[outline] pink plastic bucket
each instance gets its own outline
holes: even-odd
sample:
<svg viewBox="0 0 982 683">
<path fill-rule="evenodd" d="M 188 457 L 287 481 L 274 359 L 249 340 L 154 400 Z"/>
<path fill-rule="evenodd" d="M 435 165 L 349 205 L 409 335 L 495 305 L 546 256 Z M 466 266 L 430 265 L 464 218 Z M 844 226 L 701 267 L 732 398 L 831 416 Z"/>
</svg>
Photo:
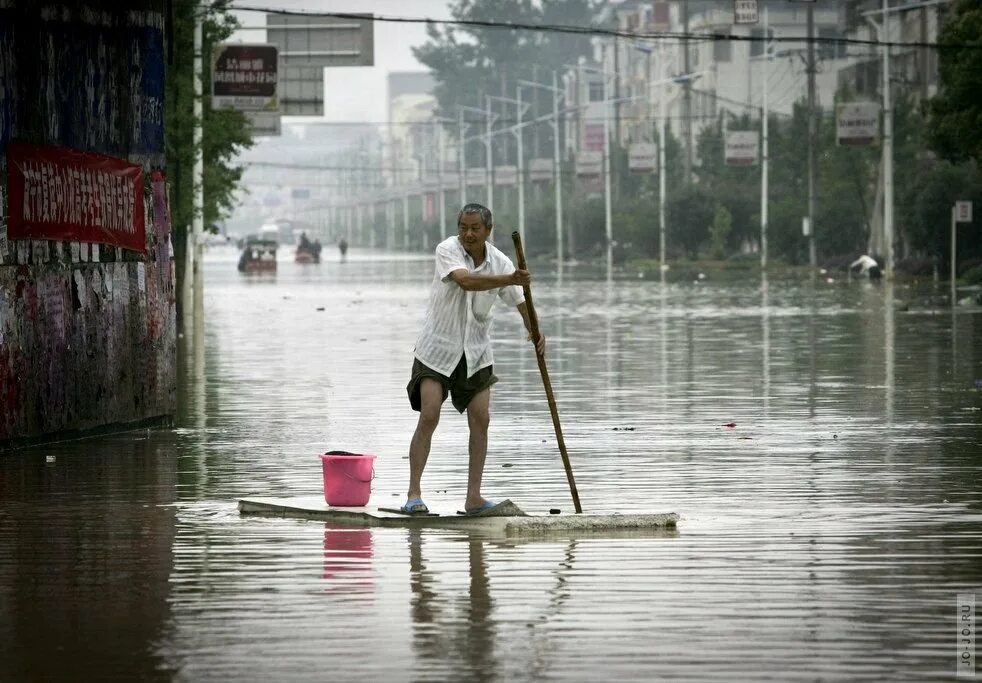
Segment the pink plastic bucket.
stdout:
<svg viewBox="0 0 982 683">
<path fill-rule="evenodd" d="M 321 455 L 325 500 L 328 505 L 339 507 L 358 507 L 365 506 L 370 498 L 375 456 L 366 454 L 352 454 L 340 452 L 330 452 Z"/>
</svg>

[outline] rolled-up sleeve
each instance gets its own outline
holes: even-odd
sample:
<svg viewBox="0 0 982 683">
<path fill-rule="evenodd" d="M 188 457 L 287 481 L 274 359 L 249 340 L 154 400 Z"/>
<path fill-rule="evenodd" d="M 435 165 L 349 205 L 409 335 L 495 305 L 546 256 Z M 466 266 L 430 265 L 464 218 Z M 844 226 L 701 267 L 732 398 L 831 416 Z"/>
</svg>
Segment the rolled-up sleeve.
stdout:
<svg viewBox="0 0 982 683">
<path fill-rule="evenodd" d="M 514 285 L 503 287 L 498 290 L 499 297 L 508 305 L 515 306 L 525 301 L 523 290 L 520 286 Z M 510 274 L 515 272 L 516 268 L 510 259 L 502 254 L 499 269 L 500 274 Z"/>
<path fill-rule="evenodd" d="M 469 270 L 460 249 L 451 243 L 441 242 L 436 249 L 436 273 L 440 280 L 444 282 L 448 281 L 450 273 L 456 270 L 461 269 Z"/>
</svg>

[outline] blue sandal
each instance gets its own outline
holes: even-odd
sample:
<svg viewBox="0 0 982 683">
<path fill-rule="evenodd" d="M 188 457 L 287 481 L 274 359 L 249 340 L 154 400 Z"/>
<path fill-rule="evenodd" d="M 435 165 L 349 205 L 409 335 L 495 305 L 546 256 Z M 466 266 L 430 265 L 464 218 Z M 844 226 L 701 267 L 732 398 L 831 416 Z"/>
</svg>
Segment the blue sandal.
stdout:
<svg viewBox="0 0 982 683">
<path fill-rule="evenodd" d="M 417 497 L 418 498 L 409 499 L 404 505 L 400 507 L 400 511 L 405 514 L 424 514 L 429 513 L 428 508 L 421 498 Z"/>
<path fill-rule="evenodd" d="M 494 508 L 497 504 L 490 500 L 486 500 L 481 506 L 473 508 L 465 508 L 464 514 L 469 515 L 481 513 Z"/>
</svg>

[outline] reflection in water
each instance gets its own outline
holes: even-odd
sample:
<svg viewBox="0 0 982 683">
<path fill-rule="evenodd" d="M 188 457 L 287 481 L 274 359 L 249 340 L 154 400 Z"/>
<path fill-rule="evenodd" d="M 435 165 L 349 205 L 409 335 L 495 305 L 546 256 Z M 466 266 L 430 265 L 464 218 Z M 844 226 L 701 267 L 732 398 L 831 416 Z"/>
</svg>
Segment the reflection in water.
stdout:
<svg viewBox="0 0 982 683">
<path fill-rule="evenodd" d="M 329 591 L 349 596 L 355 594 L 372 594 L 376 588 L 371 561 L 373 557 L 373 539 L 372 530 L 367 528 L 357 528 L 329 523 L 325 523 L 324 536 L 324 549 L 323 578 L 330 580 Z"/>
<path fill-rule="evenodd" d="M 495 637 L 497 626 L 494 618 L 484 540 L 476 538 L 467 539 L 467 561 L 460 568 L 469 578 L 468 590 L 462 599 L 456 591 L 452 596 L 442 595 L 435 585 L 435 575 L 439 570 L 428 566 L 424 558 L 425 552 L 424 534 L 419 528 L 408 531 L 410 563 L 410 579 L 413 644 L 418 660 L 427 667 L 445 668 L 453 672 L 452 680 L 494 680 L 497 672 Z"/>
<path fill-rule="evenodd" d="M 980 397 L 982 315 L 961 309 L 956 320 L 924 310 L 893 314 L 889 287 L 769 281 L 735 283 L 583 280 L 570 269 L 556 286 L 543 272 L 535 293 L 551 343 L 550 370 L 584 509 L 678 511 L 682 516 L 678 534 L 663 538 L 613 536 L 519 542 L 438 531 L 343 529 L 308 521 L 238 517 L 233 501 L 243 495 L 314 495 L 322 492 L 318 454 L 335 447 L 378 454 L 373 492 L 377 504 L 395 502 L 405 483 L 404 445 L 415 419 L 405 405 L 405 374 L 432 270 L 432 255 L 376 255 L 360 249 L 310 269 L 282 260 L 275 280 L 245 278 L 235 270 L 237 253 L 209 255 L 204 346 L 183 349 L 181 428 L 78 443 L 0 457 L 0 680 L 106 679 L 143 680 L 352 680 L 683 680 L 945 679 L 952 671 L 950 619 L 954 593 L 980 583 Z M 570 506 L 536 363 L 517 316 L 501 314 L 495 336 L 502 388 L 495 398 L 494 438 L 486 473 L 489 487 L 530 510 Z M 430 505 L 455 509 L 466 468 L 466 422 L 451 419 L 437 436 L 427 473 Z"/>
<path fill-rule="evenodd" d="M 83 453 L 77 443 L 58 444 L 19 454 L 0 456 L 0 681 L 115 680 L 170 680 L 174 668 L 154 650 L 168 636 L 170 577 L 173 564 L 172 544 L 174 536 L 177 460 L 173 441 L 159 434 L 152 442 L 144 431 L 86 442 Z"/>
</svg>

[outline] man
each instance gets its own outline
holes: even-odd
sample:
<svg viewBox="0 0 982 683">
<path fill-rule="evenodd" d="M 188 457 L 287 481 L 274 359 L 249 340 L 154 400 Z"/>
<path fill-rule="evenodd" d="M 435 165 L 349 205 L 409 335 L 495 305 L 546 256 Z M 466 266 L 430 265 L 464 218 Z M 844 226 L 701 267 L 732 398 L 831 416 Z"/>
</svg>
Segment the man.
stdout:
<svg viewBox="0 0 982 683">
<path fill-rule="evenodd" d="M 467 413 L 469 430 L 469 465 L 465 512 L 474 513 L 493 507 L 494 503 L 483 498 L 480 491 L 487 449 L 487 435 L 490 416 L 490 388 L 496 381 L 490 343 L 491 309 L 496 297 L 518 308 L 531 337 L 530 322 L 521 286 L 530 283 L 529 271 L 516 269 L 508 257 L 488 241 L 493 225 L 491 210 L 479 204 L 466 204 L 458 215 L 458 235 L 445 240 L 436 247 L 436 267 L 423 326 L 416 343 L 411 379 L 407 387 L 412 408 L 420 413 L 417 426 L 410 445 L 410 481 L 403 512 L 411 514 L 429 512 L 421 497 L 421 478 L 429 454 L 432 435 L 439 421 L 442 404 L 450 394 L 455 409 Z M 544 354 L 545 340 L 541 334 L 535 345 L 539 354 Z"/>
<path fill-rule="evenodd" d="M 860 267 L 859 276 L 866 275 L 872 280 L 881 278 L 881 271 L 878 262 L 870 256 L 864 254 L 851 263 L 849 267 L 850 272 L 853 268 Z"/>
</svg>

